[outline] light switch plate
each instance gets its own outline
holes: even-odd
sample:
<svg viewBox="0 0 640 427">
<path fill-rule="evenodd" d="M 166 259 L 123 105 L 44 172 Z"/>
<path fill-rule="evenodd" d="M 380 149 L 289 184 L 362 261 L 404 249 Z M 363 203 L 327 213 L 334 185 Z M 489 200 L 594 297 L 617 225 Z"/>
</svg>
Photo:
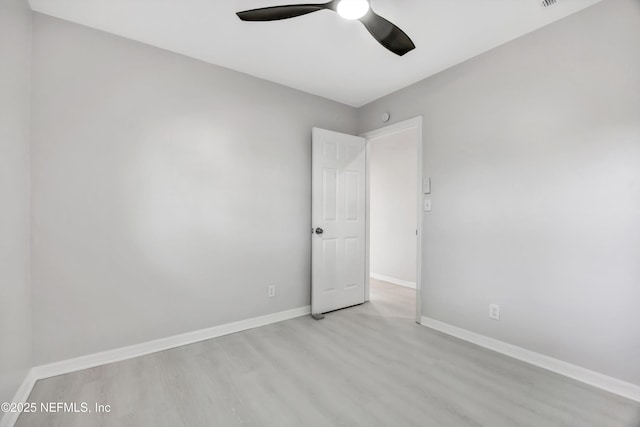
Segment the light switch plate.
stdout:
<svg viewBox="0 0 640 427">
<path fill-rule="evenodd" d="M 431 200 L 429 199 L 425 199 L 424 202 L 424 211 L 428 211 L 427 212 L 431 211 Z"/>
<path fill-rule="evenodd" d="M 431 192 L 431 181 L 430 177 L 428 177 L 423 179 L 423 193 L 426 194 L 430 194 Z"/>
</svg>

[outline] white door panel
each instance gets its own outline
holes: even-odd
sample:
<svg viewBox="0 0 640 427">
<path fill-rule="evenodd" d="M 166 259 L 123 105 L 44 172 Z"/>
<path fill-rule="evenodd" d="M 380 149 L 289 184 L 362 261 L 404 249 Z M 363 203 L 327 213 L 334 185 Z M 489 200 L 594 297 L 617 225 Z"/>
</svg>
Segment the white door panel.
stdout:
<svg viewBox="0 0 640 427">
<path fill-rule="evenodd" d="M 363 303 L 365 296 L 365 177 L 365 139 L 322 129 L 314 128 L 312 142 L 312 229 L 323 229 L 321 234 L 314 232 L 312 238 L 312 314 L 318 314 Z"/>
</svg>

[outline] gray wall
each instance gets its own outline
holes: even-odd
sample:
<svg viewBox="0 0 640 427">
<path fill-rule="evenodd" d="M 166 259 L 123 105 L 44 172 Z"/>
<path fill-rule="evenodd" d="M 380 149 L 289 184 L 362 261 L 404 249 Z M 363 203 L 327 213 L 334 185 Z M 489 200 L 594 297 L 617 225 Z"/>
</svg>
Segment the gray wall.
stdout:
<svg viewBox="0 0 640 427">
<path fill-rule="evenodd" d="M 31 321 L 28 270 L 28 196 L 29 74 L 31 43 L 31 12 L 25 0 L 0 0 L 0 402 L 10 401 L 31 364 Z"/>
<path fill-rule="evenodd" d="M 433 212 L 425 214 L 423 310 L 427 316 L 640 385 L 640 165 L 640 2 L 636 0 L 608 0 L 366 106 L 359 111 L 361 132 L 382 126 L 379 118 L 386 110 L 397 121 L 423 114 L 425 175 L 432 177 Z M 501 321 L 488 319 L 489 303 L 501 304 Z"/>
<path fill-rule="evenodd" d="M 64 21 L 36 14 L 34 18 L 32 113 L 32 269 L 36 365 L 307 305 L 310 301 L 310 132 L 312 125 L 354 134 L 357 122 L 355 109 L 258 79 Z M 267 299 L 267 284 L 277 284 L 277 298 Z"/>
<path fill-rule="evenodd" d="M 403 131 L 369 140 L 370 212 L 370 272 L 381 275 L 416 283 L 416 231 L 417 225 L 416 213 L 417 173 L 417 129 L 411 128 Z"/>
</svg>

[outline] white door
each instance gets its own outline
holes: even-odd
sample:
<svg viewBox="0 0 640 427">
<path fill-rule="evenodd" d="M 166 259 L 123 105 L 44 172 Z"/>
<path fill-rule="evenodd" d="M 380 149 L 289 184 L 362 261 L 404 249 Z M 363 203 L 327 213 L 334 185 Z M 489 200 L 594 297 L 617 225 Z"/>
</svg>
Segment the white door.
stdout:
<svg viewBox="0 0 640 427">
<path fill-rule="evenodd" d="M 312 314 L 316 315 L 330 311 L 364 303 L 365 299 L 365 251 L 366 247 L 365 234 L 365 155 L 366 139 L 317 128 L 313 128 L 312 139 Z"/>
</svg>

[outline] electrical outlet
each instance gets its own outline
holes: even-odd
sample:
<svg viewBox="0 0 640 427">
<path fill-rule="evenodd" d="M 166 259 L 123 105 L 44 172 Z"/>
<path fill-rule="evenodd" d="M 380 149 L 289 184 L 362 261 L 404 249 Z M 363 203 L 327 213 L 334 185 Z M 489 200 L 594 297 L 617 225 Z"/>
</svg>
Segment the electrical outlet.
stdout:
<svg viewBox="0 0 640 427">
<path fill-rule="evenodd" d="M 274 285 L 268 285 L 267 295 L 270 299 L 271 298 L 276 296 L 276 286 Z"/>
<path fill-rule="evenodd" d="M 489 317 L 492 319 L 496 320 L 500 320 L 500 306 L 496 304 L 490 304 L 489 309 Z"/>
</svg>

